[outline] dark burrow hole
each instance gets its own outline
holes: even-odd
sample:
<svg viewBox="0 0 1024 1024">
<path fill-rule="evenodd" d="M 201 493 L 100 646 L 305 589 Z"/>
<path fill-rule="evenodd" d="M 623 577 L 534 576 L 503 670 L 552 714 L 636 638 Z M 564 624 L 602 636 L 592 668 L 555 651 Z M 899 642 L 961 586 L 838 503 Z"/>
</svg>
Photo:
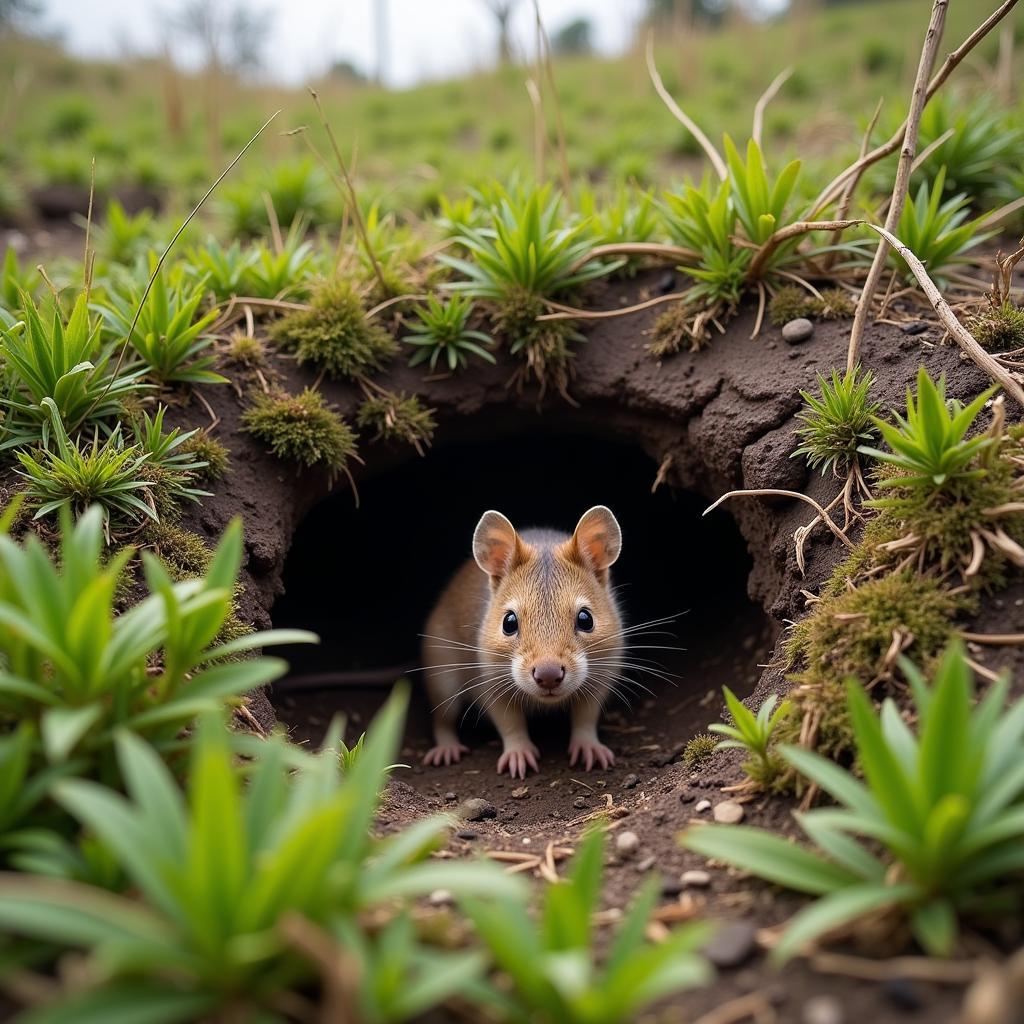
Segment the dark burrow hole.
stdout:
<svg viewBox="0 0 1024 1024">
<path fill-rule="evenodd" d="M 388 669 L 419 665 L 423 622 L 448 578 L 469 555 L 472 532 L 482 511 L 496 507 L 518 527 L 549 526 L 570 532 L 583 512 L 594 504 L 607 504 L 621 522 L 624 550 L 612 574 L 628 624 L 677 615 L 639 643 L 684 649 L 644 650 L 675 683 L 635 672 L 633 676 L 653 693 L 631 688 L 624 693 L 630 704 L 613 699 L 605 714 L 612 747 L 677 747 L 717 717 L 720 686 L 727 683 L 742 695 L 751 692 L 775 631 L 764 613 L 746 594 L 752 559 L 732 518 L 722 511 L 705 518 L 706 497 L 664 485 L 651 492 L 658 466 L 635 444 L 583 435 L 547 433 L 495 440 L 447 442 L 420 458 L 361 480 L 358 509 L 347 491 L 331 495 L 313 507 L 298 526 L 284 570 L 284 593 L 273 607 L 273 626 L 310 628 L 321 636 L 321 645 L 283 648 L 292 666 L 290 679 L 271 694 L 279 715 L 296 739 L 318 743 L 332 714 L 346 714 L 351 738 L 360 732 L 388 691 Z M 420 673 L 410 672 L 414 697 L 405 753 L 410 759 L 428 746 L 429 718 Z M 566 743 L 567 725 L 554 713 L 533 726 L 534 738 L 553 764 Z M 474 711 L 464 719 L 462 733 L 474 749 L 495 743 L 493 728 Z M 314 675 L 326 685 L 314 690 L 303 685 Z"/>
</svg>

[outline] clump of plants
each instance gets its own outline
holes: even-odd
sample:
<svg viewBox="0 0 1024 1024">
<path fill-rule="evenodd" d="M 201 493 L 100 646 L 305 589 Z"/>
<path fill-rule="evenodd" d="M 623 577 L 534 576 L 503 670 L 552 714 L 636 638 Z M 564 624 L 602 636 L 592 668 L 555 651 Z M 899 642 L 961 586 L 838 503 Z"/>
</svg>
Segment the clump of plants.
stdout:
<svg viewBox="0 0 1024 1024">
<path fill-rule="evenodd" d="M 831 380 L 818 375 L 819 397 L 805 391 L 799 391 L 806 407 L 796 415 L 802 425 L 795 432 L 801 443 L 790 457 L 804 457 L 811 469 L 819 469 L 823 475 L 830 470 L 836 474 L 846 473 L 857 458 L 858 449 L 873 439 L 878 432 L 873 420 L 881 407 L 869 397 L 874 378 L 870 371 L 863 373 L 858 365 L 841 376 L 836 369 L 831 371 Z"/>
<path fill-rule="evenodd" d="M 959 641 L 937 661 L 930 681 L 905 659 L 901 666 L 913 693 L 917 722 L 913 729 L 890 698 L 877 713 L 858 681 L 848 683 L 845 698 L 863 781 L 826 758 L 800 747 L 782 746 L 779 753 L 799 773 L 832 797 L 838 805 L 796 815 L 812 846 L 801 846 L 755 827 L 693 825 L 682 835 L 683 846 L 817 899 L 791 920 L 772 956 L 784 960 L 828 934 L 855 934 L 866 916 L 894 930 L 905 923 L 919 944 L 930 954 L 949 957 L 957 947 L 960 921 L 995 907 L 1016 915 L 1021 901 L 1016 875 L 1024 859 L 1024 775 L 1019 768 L 1024 752 L 1024 701 L 1008 703 L 1009 681 L 1003 677 L 974 705 L 973 676 Z"/>
<path fill-rule="evenodd" d="M 144 541 L 157 555 L 168 574 L 175 582 L 203 576 L 208 570 L 214 554 L 203 538 L 194 532 L 172 523 L 160 522 L 148 526 L 143 536 Z"/>
<path fill-rule="evenodd" d="M 710 933 L 706 925 L 692 924 L 674 930 L 664 942 L 653 946 L 645 940 L 645 926 L 658 898 L 659 883 L 653 879 L 643 886 L 616 931 L 603 964 L 598 968 L 594 953 L 593 917 L 599 906 L 603 870 L 604 838 L 601 830 L 593 830 L 581 842 L 564 883 L 545 887 L 541 914 L 534 919 L 523 900 L 504 897 L 481 899 L 470 895 L 459 900 L 498 968 L 509 980 L 509 988 L 501 994 L 512 1018 L 555 1024 L 613 1024 L 636 1019 L 643 1009 L 663 997 L 704 983 L 710 978 L 711 968 L 697 952 Z"/>
<path fill-rule="evenodd" d="M 473 302 L 466 296 L 456 294 L 443 301 L 434 294 L 429 294 L 425 305 L 416 307 L 414 312 L 418 322 L 410 324 L 410 332 L 401 339 L 415 349 L 408 363 L 412 367 L 427 362 L 431 371 L 436 369 L 439 361 L 451 372 L 466 366 L 470 357 L 474 356 L 492 364 L 496 361 L 489 348 L 494 343 L 488 334 L 468 327 L 473 311 Z"/>
<path fill-rule="evenodd" d="M 709 733 L 702 733 L 691 738 L 684 747 L 682 757 L 682 762 L 685 767 L 691 769 L 697 767 L 711 756 L 718 744 L 718 740 Z"/>
<path fill-rule="evenodd" d="M 971 320 L 969 326 L 972 334 L 981 345 L 991 351 L 1002 353 L 1024 349 L 1024 310 L 1007 300 L 986 310 Z"/>
<path fill-rule="evenodd" d="M 381 389 L 374 389 L 369 392 L 357 411 L 356 420 L 358 427 L 362 430 L 372 431 L 372 441 L 398 441 L 410 444 L 422 455 L 425 446 L 430 444 L 436 425 L 434 411 L 424 405 L 418 396 L 391 392 Z"/>
<path fill-rule="evenodd" d="M 855 311 L 855 304 L 847 292 L 840 288 L 825 288 L 820 291 L 820 296 L 808 293 L 806 289 L 796 285 L 783 285 L 777 289 L 768 304 L 768 319 L 774 326 L 782 326 L 793 319 L 802 318 L 825 320 L 845 319 L 852 317 Z"/>
<path fill-rule="evenodd" d="M 538 320 L 549 311 L 548 300 L 563 297 L 586 283 L 606 275 L 622 265 L 622 260 L 587 259 L 594 242 L 586 222 L 565 223 L 560 196 L 546 186 L 510 193 L 500 190 L 494 195 L 485 227 L 461 226 L 454 239 L 468 254 L 468 258 L 442 253 L 438 258 L 462 277 L 445 286 L 490 304 L 493 327 L 513 355 L 519 356 L 523 363 L 515 378 L 520 384 L 533 377 L 542 387 L 551 384 L 565 394 L 570 376 L 571 344 L 582 338 L 568 320 Z"/>
<path fill-rule="evenodd" d="M 225 353 L 226 362 L 251 370 L 263 367 L 267 361 L 267 353 L 265 344 L 258 336 L 241 331 L 236 331 L 229 339 Z"/>
<path fill-rule="evenodd" d="M 397 342 L 381 325 L 368 320 L 359 295 L 349 281 L 339 278 L 333 278 L 324 282 L 315 293 L 308 309 L 292 312 L 272 324 L 269 330 L 270 338 L 285 351 L 294 352 L 299 364 L 310 364 L 323 369 L 333 378 L 355 379 L 369 375 L 383 368 L 397 353 Z"/>
<path fill-rule="evenodd" d="M 178 515 L 182 501 L 197 501 L 210 493 L 193 485 L 209 468 L 209 464 L 202 460 L 195 449 L 189 447 L 189 442 L 196 438 L 198 430 L 183 432 L 178 427 L 165 432 L 163 424 L 166 408 L 161 405 L 152 417 L 145 413 L 133 423 L 132 431 L 135 444 L 146 461 L 146 472 L 151 478 L 149 490 L 155 513 L 162 519 Z"/>
<path fill-rule="evenodd" d="M 301 469 L 324 469 L 330 478 L 344 470 L 348 459 L 356 456 L 356 436 L 344 420 L 325 400 L 319 391 L 306 389 L 298 395 L 257 393 L 252 406 L 242 415 L 242 428 L 264 443 L 277 458 L 294 463 Z"/>
<path fill-rule="evenodd" d="M 222 478 L 228 470 L 230 453 L 226 446 L 205 429 L 199 429 L 190 433 L 181 446 L 182 451 L 194 457 L 198 466 L 194 471 L 196 479 L 209 482 Z"/>
<path fill-rule="evenodd" d="M 778 695 L 772 694 L 763 703 L 755 715 L 737 698 L 727 685 L 722 691 L 734 724 L 715 723 L 708 726 L 710 732 L 727 737 L 715 745 L 715 750 L 738 749 L 745 751 L 748 755 L 742 766 L 749 778 L 758 785 L 768 785 L 779 775 L 784 766 L 774 748 L 776 729 L 792 712 L 792 705 L 787 701 L 778 702 Z"/>
</svg>

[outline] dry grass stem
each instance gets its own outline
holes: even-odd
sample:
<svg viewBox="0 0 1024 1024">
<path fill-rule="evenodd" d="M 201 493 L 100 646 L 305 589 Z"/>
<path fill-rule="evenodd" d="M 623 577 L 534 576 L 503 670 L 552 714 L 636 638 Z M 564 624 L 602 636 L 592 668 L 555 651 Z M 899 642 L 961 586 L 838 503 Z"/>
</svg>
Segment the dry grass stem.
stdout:
<svg viewBox="0 0 1024 1024">
<path fill-rule="evenodd" d="M 793 73 L 794 69 L 791 65 L 780 72 L 758 99 L 754 110 L 752 126 L 752 139 L 760 148 L 762 141 L 764 112 L 770 102 Z"/>
</svg>

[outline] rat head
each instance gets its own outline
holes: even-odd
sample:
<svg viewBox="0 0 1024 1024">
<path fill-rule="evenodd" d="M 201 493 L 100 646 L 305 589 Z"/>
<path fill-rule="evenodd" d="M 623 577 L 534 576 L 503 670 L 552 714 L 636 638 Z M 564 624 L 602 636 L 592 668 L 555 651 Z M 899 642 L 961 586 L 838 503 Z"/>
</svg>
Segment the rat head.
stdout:
<svg viewBox="0 0 1024 1024">
<path fill-rule="evenodd" d="M 622 531 L 609 508 L 596 505 L 582 516 L 572 537 L 540 532 L 519 535 L 509 520 L 498 511 L 485 512 L 474 533 L 473 550 L 476 563 L 490 577 L 491 597 L 479 638 L 483 656 L 497 663 L 508 662 L 515 687 L 539 702 L 555 703 L 569 698 L 587 682 L 588 672 L 607 679 L 616 674 L 611 662 L 621 650 L 621 620 L 610 589 L 609 568 L 620 555 Z"/>
</svg>

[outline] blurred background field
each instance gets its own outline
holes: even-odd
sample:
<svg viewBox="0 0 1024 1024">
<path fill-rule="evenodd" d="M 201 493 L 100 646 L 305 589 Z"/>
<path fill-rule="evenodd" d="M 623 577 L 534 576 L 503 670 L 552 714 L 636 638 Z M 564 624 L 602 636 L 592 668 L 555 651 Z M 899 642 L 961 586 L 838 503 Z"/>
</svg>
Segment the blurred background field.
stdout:
<svg viewBox="0 0 1024 1024">
<path fill-rule="evenodd" d="M 791 65 L 793 72 L 767 110 L 763 142 L 773 164 L 798 154 L 811 167 L 839 167 L 853 154 L 878 100 L 885 99 L 875 134 L 888 134 L 904 114 L 929 5 L 921 0 L 800 0 L 751 3 L 698 0 L 639 2 L 614 58 L 590 52 L 604 3 L 592 4 L 593 15 L 566 18 L 567 4 L 538 4 L 553 51 L 554 95 L 536 57 L 536 33 L 530 0 L 453 0 L 438 7 L 441 32 L 457 32 L 459 17 L 485 17 L 491 32 L 479 40 L 478 70 L 466 76 L 389 89 L 388 43 L 403 33 L 403 7 L 419 0 L 392 0 L 376 12 L 382 37 L 355 61 L 323 39 L 320 68 L 334 67 L 304 84 L 302 64 L 283 67 L 275 46 L 275 23 L 304 16 L 304 2 L 257 7 L 228 0 L 166 2 L 152 13 L 166 27 L 167 51 L 148 54 L 122 41 L 119 57 L 74 56 L 75 38 L 59 35 L 61 5 L 4 0 L 0 63 L 0 220 L 15 226 L 66 216 L 86 202 L 93 158 L 98 200 L 118 197 L 130 211 L 147 206 L 168 215 L 190 206 L 271 112 L 283 109 L 271 128 L 224 185 L 206 215 L 230 236 L 260 233 L 269 227 L 265 192 L 285 227 L 302 210 L 312 226 L 339 224 L 344 203 L 302 136 L 288 131 L 309 124 L 308 140 L 322 153 L 328 148 L 305 84 L 315 87 L 356 175 L 361 201 L 413 220 L 436 214 L 442 202 L 489 178 L 530 177 L 537 173 L 536 118 L 526 83 L 532 79 L 545 94 L 546 176 L 560 181 L 559 136 L 572 179 L 607 195 L 623 183 L 659 190 L 702 174 L 700 147 L 656 98 L 644 64 L 643 42 L 652 30 L 664 84 L 714 141 L 724 133 L 746 139 L 755 102 L 777 73 Z M 952 92 L 930 105 L 923 131 L 925 144 L 959 121 L 953 144 L 970 153 L 1002 145 L 1004 161 L 985 164 L 989 182 L 948 181 L 949 190 L 966 187 L 989 208 L 1022 194 L 1021 108 L 1012 54 L 1024 35 L 1024 18 L 1014 14 L 1009 29 L 986 40 L 956 74 Z M 947 50 L 974 28 L 986 5 L 953 0 L 946 25 Z M 493 7 L 510 12 L 508 35 L 503 39 Z M 883 179 L 891 175 L 891 162 L 876 169 Z"/>
</svg>

